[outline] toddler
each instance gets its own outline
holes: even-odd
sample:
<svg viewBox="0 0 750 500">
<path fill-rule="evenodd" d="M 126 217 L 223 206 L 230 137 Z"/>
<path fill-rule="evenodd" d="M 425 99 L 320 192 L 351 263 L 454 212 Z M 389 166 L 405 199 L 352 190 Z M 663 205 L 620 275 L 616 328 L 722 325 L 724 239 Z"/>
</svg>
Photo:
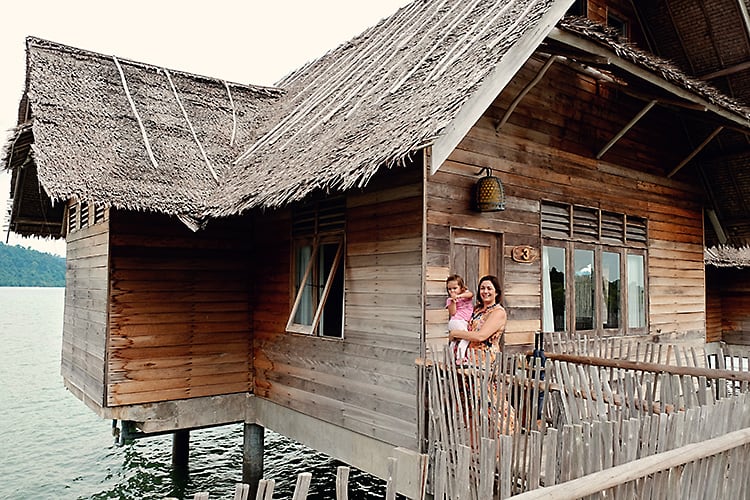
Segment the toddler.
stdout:
<svg viewBox="0 0 750 500">
<path fill-rule="evenodd" d="M 457 274 L 453 274 L 446 279 L 446 288 L 448 296 L 446 300 L 446 307 L 449 313 L 449 317 L 448 330 L 468 330 L 468 323 L 471 318 L 473 311 L 472 299 L 474 294 L 466 288 L 463 278 Z M 451 341 L 450 346 L 451 350 L 454 354 L 456 364 L 463 364 L 467 363 L 467 349 L 470 342 L 465 339 L 458 341 Z"/>
</svg>

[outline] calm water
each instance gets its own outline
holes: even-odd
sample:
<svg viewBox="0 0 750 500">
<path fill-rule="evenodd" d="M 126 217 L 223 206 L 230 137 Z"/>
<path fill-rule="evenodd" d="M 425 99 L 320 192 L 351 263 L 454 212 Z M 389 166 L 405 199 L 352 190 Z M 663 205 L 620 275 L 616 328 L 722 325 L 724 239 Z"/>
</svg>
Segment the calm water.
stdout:
<svg viewBox="0 0 750 500">
<path fill-rule="evenodd" d="M 115 446 L 111 431 L 111 421 L 101 419 L 63 387 L 59 364 L 61 344 L 64 292 L 63 288 L 0 288 L 0 499 L 65 499 L 94 498 L 145 499 L 166 497 L 191 498 L 196 491 L 209 491 L 212 499 L 232 499 L 235 483 L 241 481 L 242 425 L 191 432 L 190 474 L 186 482 L 172 477 L 171 470 L 171 435 L 138 440 L 131 445 Z M 266 430 L 265 445 L 265 477 L 276 480 L 274 499 L 291 498 L 297 473 L 311 472 L 313 477 L 309 498 L 318 500 L 335 498 L 335 468 L 340 463 Z M 353 468 L 350 475 L 349 492 L 351 500 L 383 498 L 386 489 L 383 482 Z"/>
</svg>

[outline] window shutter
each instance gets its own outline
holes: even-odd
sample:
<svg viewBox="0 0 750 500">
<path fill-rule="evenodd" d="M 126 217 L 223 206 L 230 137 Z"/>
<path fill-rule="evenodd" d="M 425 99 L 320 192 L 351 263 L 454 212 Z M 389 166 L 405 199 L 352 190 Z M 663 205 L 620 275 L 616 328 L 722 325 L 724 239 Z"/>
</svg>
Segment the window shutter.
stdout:
<svg viewBox="0 0 750 500">
<path fill-rule="evenodd" d="M 586 207 L 574 206 L 573 209 L 573 237 L 593 241 L 597 241 L 599 237 L 599 223 L 598 210 Z"/>
<path fill-rule="evenodd" d="M 633 216 L 626 216 L 626 240 L 630 243 L 636 243 L 647 244 L 647 228 L 646 219 Z"/>
<path fill-rule="evenodd" d="M 543 236 L 549 237 L 566 238 L 570 236 L 570 207 L 566 205 L 543 201 L 541 205 L 541 231 Z"/>
<path fill-rule="evenodd" d="M 601 238 L 604 243 L 623 243 L 624 241 L 625 225 L 624 216 L 625 215 L 602 211 L 601 216 Z"/>
</svg>

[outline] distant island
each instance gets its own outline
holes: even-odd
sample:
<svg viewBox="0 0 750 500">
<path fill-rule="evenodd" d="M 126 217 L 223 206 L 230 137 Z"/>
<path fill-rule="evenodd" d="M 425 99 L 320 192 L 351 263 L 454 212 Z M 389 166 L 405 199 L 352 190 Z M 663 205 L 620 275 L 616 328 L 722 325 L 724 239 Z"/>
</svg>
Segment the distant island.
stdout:
<svg viewBox="0 0 750 500">
<path fill-rule="evenodd" d="M 39 287 L 65 287 L 65 273 L 66 269 L 65 258 L 19 246 L 11 246 L 0 243 L 0 286 Z"/>
</svg>

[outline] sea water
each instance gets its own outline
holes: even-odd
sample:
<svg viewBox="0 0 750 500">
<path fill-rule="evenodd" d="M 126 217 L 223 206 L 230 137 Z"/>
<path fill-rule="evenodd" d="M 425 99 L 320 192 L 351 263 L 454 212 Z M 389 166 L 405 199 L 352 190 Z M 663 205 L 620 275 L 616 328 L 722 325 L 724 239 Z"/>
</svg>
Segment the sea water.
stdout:
<svg viewBox="0 0 750 500">
<path fill-rule="evenodd" d="M 172 437 L 168 435 L 139 439 L 130 444 L 117 447 L 112 432 L 112 422 L 101 418 L 64 388 L 60 372 L 60 359 L 63 317 L 64 289 L 0 287 L 0 499 L 158 499 L 173 497 L 191 499 L 196 491 L 209 491 L 211 499 L 233 499 L 234 484 L 241 481 L 243 429 L 241 424 L 192 431 L 190 435 L 190 464 L 187 478 L 172 473 L 171 462 Z M 312 482 L 308 498 L 312 500 L 334 499 L 337 461 L 267 430 L 265 434 L 264 477 L 276 480 L 274 499 L 291 499 L 298 472 L 312 472 Z M 384 498 L 385 482 L 352 468 L 349 483 L 349 496 L 352 500 Z"/>
</svg>

